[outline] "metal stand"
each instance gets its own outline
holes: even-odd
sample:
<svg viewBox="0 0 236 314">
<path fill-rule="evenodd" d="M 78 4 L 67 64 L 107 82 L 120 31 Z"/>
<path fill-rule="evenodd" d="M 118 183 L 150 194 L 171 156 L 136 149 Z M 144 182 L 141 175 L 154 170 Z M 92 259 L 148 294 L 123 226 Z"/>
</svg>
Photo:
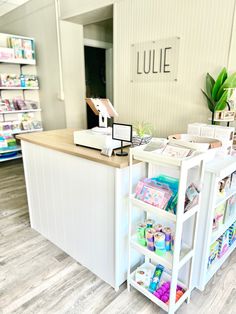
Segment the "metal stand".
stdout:
<svg viewBox="0 0 236 314">
<path fill-rule="evenodd" d="M 121 151 L 116 153 L 117 156 L 128 156 L 128 153 L 123 151 L 123 147 L 124 149 L 123 145 L 123 141 L 121 141 Z"/>
</svg>

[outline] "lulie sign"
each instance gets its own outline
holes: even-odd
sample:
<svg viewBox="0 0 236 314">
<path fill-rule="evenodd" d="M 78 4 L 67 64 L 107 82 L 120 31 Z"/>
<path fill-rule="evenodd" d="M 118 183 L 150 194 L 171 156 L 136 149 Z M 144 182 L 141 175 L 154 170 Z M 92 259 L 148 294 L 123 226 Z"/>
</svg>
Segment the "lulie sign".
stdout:
<svg viewBox="0 0 236 314">
<path fill-rule="evenodd" d="M 140 81 L 155 81 L 159 80 L 163 81 L 170 80 L 177 80 L 178 66 L 179 49 L 179 45 L 180 39 L 176 37 L 173 38 L 165 39 L 148 42 L 133 44 L 131 48 L 131 82 Z"/>
</svg>

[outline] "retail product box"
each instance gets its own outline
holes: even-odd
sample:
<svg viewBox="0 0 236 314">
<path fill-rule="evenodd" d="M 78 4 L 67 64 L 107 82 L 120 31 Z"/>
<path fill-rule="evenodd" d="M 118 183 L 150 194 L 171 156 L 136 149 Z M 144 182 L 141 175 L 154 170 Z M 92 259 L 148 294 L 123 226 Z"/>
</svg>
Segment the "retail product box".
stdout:
<svg viewBox="0 0 236 314">
<path fill-rule="evenodd" d="M 192 124 L 188 124 L 188 128 L 187 133 L 191 135 L 201 136 L 201 128 L 208 125 L 204 124 L 205 123 L 190 123 Z"/>
<path fill-rule="evenodd" d="M 222 145 L 221 141 L 220 141 L 216 139 L 203 137 L 199 136 L 195 136 L 190 134 L 174 134 L 176 135 L 171 135 L 167 138 L 170 140 L 170 144 L 177 145 L 181 145 L 181 146 L 189 148 L 196 151 L 202 152 L 206 152 L 207 154 L 207 159 L 208 161 L 212 160 L 215 156 L 218 150 Z"/>
<path fill-rule="evenodd" d="M 173 134 L 175 135 L 171 135 L 167 138 L 173 142 L 175 141 L 180 144 L 186 147 L 187 147 L 200 151 L 206 151 L 210 149 L 217 148 L 221 147 L 222 145 L 221 141 L 220 141 L 216 139 L 198 136 L 196 136 L 188 134 Z"/>
<path fill-rule="evenodd" d="M 5 114 L 5 122 L 10 122 L 14 120 L 17 120 L 18 118 L 18 114 L 16 113 L 12 114 Z"/>
<path fill-rule="evenodd" d="M 10 48 L 0 47 L 0 59 L 2 60 L 6 60 L 13 59 L 14 57 L 14 49 Z"/>
<path fill-rule="evenodd" d="M 15 74 L 11 74 L 4 73 L 0 74 L 0 86 L 5 87 L 20 87 L 21 85 L 20 79 L 19 75 Z"/>
<path fill-rule="evenodd" d="M 228 219 L 229 219 L 234 216 L 235 216 L 236 210 L 236 195 L 231 196 L 229 199 L 228 198 L 226 210 L 224 218 L 224 223 L 227 223 Z"/>
<path fill-rule="evenodd" d="M 200 135 L 204 137 L 213 138 L 214 138 L 215 132 L 215 130 L 213 126 L 209 125 L 206 125 L 201 127 Z"/>
<path fill-rule="evenodd" d="M 210 253 L 208 261 L 208 268 L 211 265 L 217 260 L 219 248 L 219 243 L 220 242 L 216 241 L 210 246 Z"/>
<path fill-rule="evenodd" d="M 231 141 L 233 140 L 235 128 L 233 127 L 214 126 L 215 131 L 214 135 L 214 139 L 215 138 L 223 142 L 227 141 Z"/>
<path fill-rule="evenodd" d="M 230 234 L 229 230 L 226 230 L 222 236 L 220 237 L 218 241 L 219 241 L 219 248 L 218 257 L 221 258 L 227 251 L 229 247 L 229 232 Z"/>
</svg>

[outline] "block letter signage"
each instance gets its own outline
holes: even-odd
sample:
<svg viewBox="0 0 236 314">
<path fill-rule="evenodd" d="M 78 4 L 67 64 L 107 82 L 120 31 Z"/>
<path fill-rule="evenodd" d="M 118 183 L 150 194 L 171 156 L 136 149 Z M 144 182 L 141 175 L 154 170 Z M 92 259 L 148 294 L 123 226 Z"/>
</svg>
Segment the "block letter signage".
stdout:
<svg viewBox="0 0 236 314">
<path fill-rule="evenodd" d="M 138 43 L 131 46 L 131 81 L 135 82 L 138 81 L 151 81 L 162 80 L 160 81 L 169 80 L 177 80 L 178 65 L 179 47 L 179 43 L 180 39 L 176 37 L 172 38 L 142 43 Z"/>
</svg>

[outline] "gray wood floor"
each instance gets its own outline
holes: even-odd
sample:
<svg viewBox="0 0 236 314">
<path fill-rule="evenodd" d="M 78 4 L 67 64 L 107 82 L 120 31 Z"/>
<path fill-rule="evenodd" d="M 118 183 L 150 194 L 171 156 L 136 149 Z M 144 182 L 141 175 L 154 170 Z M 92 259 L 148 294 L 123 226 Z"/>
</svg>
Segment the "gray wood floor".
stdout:
<svg viewBox="0 0 236 314">
<path fill-rule="evenodd" d="M 21 161 L 0 163 L 0 313 L 44 313 L 64 313 L 68 314 L 77 313 L 100 313 L 107 314 L 120 313 L 124 314 L 145 313 L 164 313 L 160 309 L 136 291 L 127 292 L 124 284 L 118 293 L 117 293 L 105 283 L 35 231 L 30 228 L 23 170 Z M 204 293 L 193 291 L 191 303 L 183 305 L 177 313 L 182 314 L 236 314 L 236 253 L 234 253 L 218 272 L 208 285 Z"/>
</svg>

